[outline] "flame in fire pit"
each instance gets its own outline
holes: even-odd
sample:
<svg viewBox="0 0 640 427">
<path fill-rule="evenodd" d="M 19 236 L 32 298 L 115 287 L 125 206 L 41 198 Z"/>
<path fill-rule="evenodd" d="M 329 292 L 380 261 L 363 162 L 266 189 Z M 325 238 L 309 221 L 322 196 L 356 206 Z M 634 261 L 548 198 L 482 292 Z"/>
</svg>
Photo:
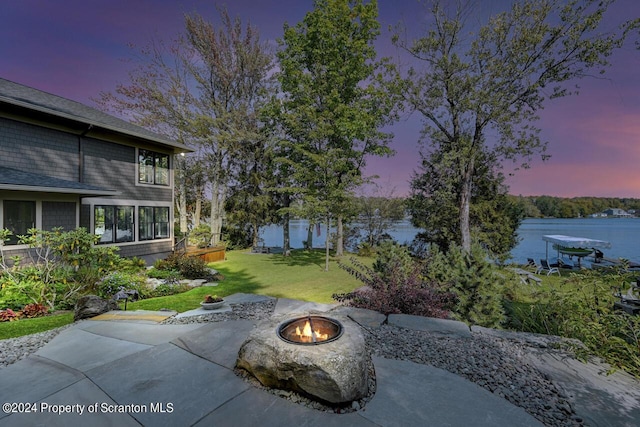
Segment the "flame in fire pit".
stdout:
<svg viewBox="0 0 640 427">
<path fill-rule="evenodd" d="M 307 342 L 324 341 L 328 339 L 329 333 L 321 333 L 319 329 L 312 330 L 309 320 L 307 320 L 302 330 L 301 330 L 299 325 L 296 328 L 295 334 L 299 341 L 303 342 Z M 315 339 L 313 338 L 315 334 Z"/>
<path fill-rule="evenodd" d="M 342 325 L 336 320 L 320 316 L 308 316 L 301 318 L 293 319 L 279 326 L 277 333 L 279 337 L 288 342 L 294 344 L 319 344 L 337 340 L 342 334 Z"/>
</svg>

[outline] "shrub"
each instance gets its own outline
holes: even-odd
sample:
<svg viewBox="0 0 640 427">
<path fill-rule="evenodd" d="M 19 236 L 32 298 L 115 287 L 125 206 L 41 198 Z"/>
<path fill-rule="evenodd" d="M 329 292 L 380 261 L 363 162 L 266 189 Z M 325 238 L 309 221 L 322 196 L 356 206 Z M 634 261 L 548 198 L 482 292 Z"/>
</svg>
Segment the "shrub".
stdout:
<svg viewBox="0 0 640 427">
<path fill-rule="evenodd" d="M 34 249 L 37 256 L 33 261 L 37 263 L 47 264 L 57 260 L 64 264 L 75 267 L 84 266 L 90 266 L 107 271 L 116 267 L 121 258 L 117 255 L 118 247 L 112 246 L 96 246 L 98 236 L 88 233 L 85 228 L 78 228 L 64 233 L 60 227 L 47 231 L 29 228 L 27 236 L 20 236 L 20 243 L 27 244 Z"/>
<path fill-rule="evenodd" d="M 374 271 L 382 274 L 382 277 L 387 278 L 392 274 L 392 269 L 395 270 L 393 274 L 397 274 L 398 270 L 404 277 L 415 267 L 415 263 L 406 247 L 398 245 L 398 244 L 392 241 L 383 241 L 378 246 L 376 250 L 376 259 L 373 265 L 373 269 Z"/>
<path fill-rule="evenodd" d="M 340 263 L 340 267 L 363 282 L 365 287 L 347 294 L 334 294 L 333 298 L 354 307 L 364 308 L 378 311 L 384 314 L 400 313 L 442 318 L 447 318 L 452 301 L 451 294 L 442 291 L 435 283 L 425 281 L 421 273 L 422 265 L 418 262 L 413 262 L 410 267 L 405 264 L 406 260 L 394 256 L 388 259 L 388 263 L 382 271 L 378 271 L 368 268 L 354 259 L 350 259 L 352 266 Z"/>
<path fill-rule="evenodd" d="M 640 379 L 640 316 L 631 316 L 623 312 L 613 310 L 615 299 L 611 287 L 621 282 L 625 282 L 628 278 L 619 274 L 602 274 L 596 271 L 588 270 L 578 275 L 573 275 L 566 279 L 562 290 L 554 289 L 539 297 L 539 301 L 527 304 L 509 301 L 507 308 L 509 315 L 509 327 L 522 331 L 555 335 L 577 339 L 584 343 L 588 350 L 601 357 L 613 367 L 623 369 Z"/>
<path fill-rule="evenodd" d="M 149 296 L 150 291 L 147 285 L 145 276 L 124 272 L 117 271 L 109 274 L 100 281 L 98 282 L 96 292 L 98 296 L 107 299 L 113 297 L 119 290 L 133 290 L 137 291 L 140 298 L 145 298 Z"/>
<path fill-rule="evenodd" d="M 28 318 L 32 318 L 47 315 L 49 310 L 46 306 L 42 304 L 33 303 L 24 306 L 22 310 L 23 315 Z"/>
<path fill-rule="evenodd" d="M 6 309 L 4 310 L 0 310 L 0 322 L 12 321 L 17 320 L 20 318 L 21 312 L 15 312 L 11 309 Z"/>
<path fill-rule="evenodd" d="M 182 276 L 188 279 L 208 278 L 210 272 L 205 263 L 201 258 L 197 257 L 187 256 L 183 254 L 173 253 L 164 260 L 156 264 L 156 268 L 168 270 L 174 270 L 179 271 Z"/>
<path fill-rule="evenodd" d="M 172 281 L 178 280 L 181 278 L 180 273 L 178 270 L 158 268 L 148 269 L 146 273 L 148 277 L 163 280 L 161 279 Z"/>
<path fill-rule="evenodd" d="M 29 297 L 29 296 L 22 292 L 20 287 L 17 286 L 19 282 L 12 276 L 3 273 L 0 277 L 0 308 L 10 308 L 8 309 L 18 310 L 25 305 L 33 302 Z"/>
<path fill-rule="evenodd" d="M 150 297 L 154 297 L 167 296 L 185 292 L 191 289 L 188 285 L 177 282 L 165 282 L 160 284 L 154 289 L 150 293 Z"/>
<path fill-rule="evenodd" d="M 210 225 L 206 224 L 200 224 L 194 228 L 190 233 L 189 237 L 191 242 L 197 245 L 197 247 L 202 248 L 206 247 L 210 244 L 212 236 Z"/>
</svg>

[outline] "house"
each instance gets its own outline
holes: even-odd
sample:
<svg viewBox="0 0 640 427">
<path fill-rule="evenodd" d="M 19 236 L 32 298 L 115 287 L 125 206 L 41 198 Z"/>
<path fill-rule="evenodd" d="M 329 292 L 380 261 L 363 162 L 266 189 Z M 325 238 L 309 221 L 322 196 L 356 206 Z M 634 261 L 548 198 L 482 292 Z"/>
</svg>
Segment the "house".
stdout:
<svg viewBox="0 0 640 427">
<path fill-rule="evenodd" d="M 5 258 L 15 255 L 25 256 L 28 248 L 19 244 L 16 237 L 31 228 L 50 230 L 56 226 L 70 231 L 81 226 L 100 236 L 98 245 L 119 245 L 120 255 L 128 257 L 138 256 L 149 262 L 171 253 L 174 243 L 174 155 L 191 151 L 186 146 L 85 105 L 0 78 L 0 228 L 10 229 L 14 235 L 3 247 Z"/>
<path fill-rule="evenodd" d="M 611 217 L 631 217 L 632 215 L 624 210 L 619 208 L 609 208 L 604 211 L 604 213 Z"/>
</svg>

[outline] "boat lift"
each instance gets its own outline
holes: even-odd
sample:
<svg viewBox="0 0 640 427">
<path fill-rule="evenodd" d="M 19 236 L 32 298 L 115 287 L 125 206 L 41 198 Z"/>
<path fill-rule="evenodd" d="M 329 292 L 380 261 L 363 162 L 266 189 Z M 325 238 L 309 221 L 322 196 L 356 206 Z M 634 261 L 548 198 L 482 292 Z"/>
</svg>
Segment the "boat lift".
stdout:
<svg viewBox="0 0 640 427">
<path fill-rule="evenodd" d="M 560 253 L 578 257 L 578 266 L 580 267 L 581 258 L 590 254 L 599 248 L 611 249 L 611 243 L 606 241 L 580 237 L 561 235 L 543 235 L 542 238 L 546 243 L 546 257 L 548 261 L 548 244 L 552 243 L 558 254 L 557 257 L 560 258 Z"/>
</svg>

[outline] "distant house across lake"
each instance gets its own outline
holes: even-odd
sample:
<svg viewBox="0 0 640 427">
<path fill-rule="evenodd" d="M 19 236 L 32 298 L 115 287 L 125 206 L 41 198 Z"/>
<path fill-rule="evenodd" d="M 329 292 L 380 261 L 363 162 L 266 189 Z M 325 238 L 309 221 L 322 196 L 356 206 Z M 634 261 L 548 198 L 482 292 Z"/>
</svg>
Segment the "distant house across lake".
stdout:
<svg viewBox="0 0 640 427">
<path fill-rule="evenodd" d="M 172 251 L 174 242 L 173 179 L 174 155 L 190 151 L 188 147 L 120 119 L 79 103 L 0 78 L 0 205 L 0 228 L 10 229 L 14 235 L 4 246 L 5 256 L 25 255 L 28 247 L 19 244 L 15 236 L 23 234 L 30 228 L 49 230 L 58 226 L 68 231 L 81 226 L 100 236 L 99 245 L 118 245 L 122 256 L 136 256 L 151 261 L 165 256 Z"/>
<path fill-rule="evenodd" d="M 611 208 L 604 211 L 608 216 L 613 217 L 630 217 L 633 215 L 622 209 L 616 208 Z"/>
</svg>

